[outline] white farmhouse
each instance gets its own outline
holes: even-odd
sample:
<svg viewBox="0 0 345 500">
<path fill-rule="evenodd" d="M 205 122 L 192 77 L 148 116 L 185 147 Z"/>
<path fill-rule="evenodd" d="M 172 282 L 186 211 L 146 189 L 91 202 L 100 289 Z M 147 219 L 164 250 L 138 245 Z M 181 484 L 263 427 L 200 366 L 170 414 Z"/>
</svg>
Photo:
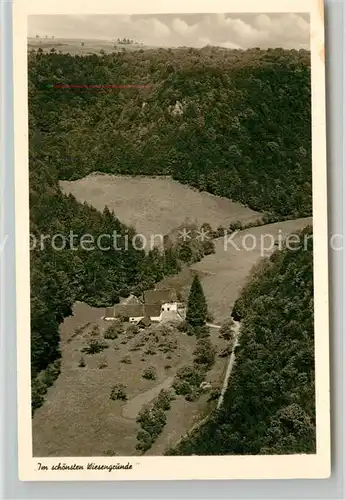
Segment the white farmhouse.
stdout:
<svg viewBox="0 0 345 500">
<path fill-rule="evenodd" d="M 152 322 L 171 321 L 176 320 L 180 321 L 183 319 L 179 311 L 181 305 L 177 302 L 176 291 L 172 289 L 156 289 L 143 292 L 142 302 L 137 304 L 118 304 L 112 307 L 106 308 L 104 320 L 124 319 L 132 323 L 138 323 L 145 319 L 145 323 Z"/>
</svg>

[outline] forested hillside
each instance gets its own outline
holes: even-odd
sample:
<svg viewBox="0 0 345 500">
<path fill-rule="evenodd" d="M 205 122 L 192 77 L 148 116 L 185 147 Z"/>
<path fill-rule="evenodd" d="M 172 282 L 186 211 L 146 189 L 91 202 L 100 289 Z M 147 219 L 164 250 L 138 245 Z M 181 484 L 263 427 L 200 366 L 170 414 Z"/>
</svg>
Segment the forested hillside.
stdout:
<svg viewBox="0 0 345 500">
<path fill-rule="evenodd" d="M 300 233 L 308 249 L 276 251 L 269 260 L 261 262 L 255 270 L 237 303 L 234 312 L 237 318 L 241 318 L 240 344 L 236 356 L 236 363 L 221 409 L 210 417 L 208 422 L 185 438 L 176 449 L 170 450 L 169 454 L 183 455 L 224 454 L 271 454 L 314 453 L 316 445 L 315 426 L 313 294 L 313 267 L 312 234 L 310 226 Z"/>
<path fill-rule="evenodd" d="M 55 53 L 47 54 L 29 53 L 29 96 L 32 113 L 31 125 L 35 131 L 31 139 L 34 149 L 44 135 L 45 143 L 45 169 L 49 163 L 49 175 L 61 179 L 77 179 L 93 171 L 136 174 L 165 174 L 197 188 L 244 203 L 256 210 L 270 212 L 279 217 L 308 216 L 311 212 L 311 116 L 310 93 L 310 53 L 304 50 L 254 49 L 243 51 L 207 47 L 202 49 L 185 48 L 147 50 L 81 57 Z M 146 88 L 78 89 L 59 89 L 46 87 L 57 83 L 75 85 L 138 85 Z"/>
</svg>

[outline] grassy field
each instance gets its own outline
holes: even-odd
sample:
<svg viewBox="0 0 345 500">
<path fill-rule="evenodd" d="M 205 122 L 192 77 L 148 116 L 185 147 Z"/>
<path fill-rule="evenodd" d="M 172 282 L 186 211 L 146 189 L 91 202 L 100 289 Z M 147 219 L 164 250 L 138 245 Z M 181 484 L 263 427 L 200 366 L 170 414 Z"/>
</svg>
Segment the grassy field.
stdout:
<svg viewBox="0 0 345 500">
<path fill-rule="evenodd" d="M 226 243 L 226 238 L 215 239 L 215 247 L 216 253 L 204 257 L 201 261 L 182 271 L 177 275 L 165 279 L 159 286 L 172 286 L 179 290 L 183 297 L 187 297 L 194 274 L 198 274 L 201 280 L 210 311 L 216 322 L 221 322 L 230 316 L 233 305 L 246 281 L 251 269 L 262 256 L 261 238 L 263 238 L 263 245 L 269 246 L 271 234 L 273 239 L 284 238 L 289 234 L 293 233 L 312 223 L 312 217 L 265 225 L 241 231 L 232 239 L 238 250 L 230 243 Z M 253 241 L 257 241 L 255 247 L 251 250 L 245 250 L 251 247 Z M 264 253 L 268 255 L 269 251 Z"/>
<path fill-rule="evenodd" d="M 209 223 L 214 230 L 220 225 L 227 226 L 232 222 L 237 221 L 248 222 L 260 218 L 261 214 L 228 199 L 215 196 L 206 192 L 200 192 L 177 182 L 168 177 L 142 177 L 118 176 L 103 174 L 93 175 L 74 181 L 61 181 L 60 186 L 65 193 L 72 193 L 81 202 L 85 201 L 102 211 L 105 205 L 112 209 L 121 222 L 134 227 L 138 233 L 143 234 L 147 238 L 154 234 L 165 235 L 186 222 Z"/>
<path fill-rule="evenodd" d="M 136 449 L 136 435 L 140 427 L 135 417 L 143 405 L 150 402 L 158 393 L 161 388 L 169 388 L 177 371 L 182 365 L 192 365 L 196 339 L 186 335 L 171 327 L 164 333 L 161 326 L 152 327 L 131 336 L 124 333 L 114 340 L 106 340 L 108 347 L 98 354 L 82 354 L 81 350 L 87 345 L 87 341 L 94 326 L 100 325 L 100 337 L 109 324 L 102 319 L 103 309 L 92 308 L 82 303 L 75 303 L 73 316 L 66 319 L 61 327 L 62 368 L 61 373 L 54 385 L 49 390 L 44 405 L 36 411 L 33 420 L 33 448 L 34 456 L 98 456 L 108 453 L 124 456 L 131 456 L 140 454 Z M 175 442 L 198 420 L 210 409 L 207 393 L 194 402 L 187 402 L 183 396 L 177 396 L 167 414 L 168 420 L 163 432 L 148 453 L 162 454 L 169 445 Z M 217 357 L 215 364 L 205 379 L 212 382 L 213 387 L 220 387 L 226 367 L 226 359 Z M 114 401 L 110 399 L 111 388 L 118 383 L 125 384 L 128 401 Z M 219 338 L 217 329 L 212 329 L 211 338 L 218 351 L 224 348 L 226 344 L 224 340 Z M 148 381 L 142 377 L 144 369 L 153 365 L 157 372 L 157 379 Z M 84 357 L 85 367 L 79 367 L 80 357 Z M 126 358 L 130 358 L 130 364 L 122 362 Z"/>
</svg>

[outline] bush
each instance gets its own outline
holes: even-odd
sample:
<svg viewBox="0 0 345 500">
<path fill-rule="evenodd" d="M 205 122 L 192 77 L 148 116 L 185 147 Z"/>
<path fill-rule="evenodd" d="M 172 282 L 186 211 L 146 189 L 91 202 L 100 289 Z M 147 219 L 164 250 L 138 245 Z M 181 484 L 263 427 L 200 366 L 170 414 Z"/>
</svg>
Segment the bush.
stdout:
<svg viewBox="0 0 345 500">
<path fill-rule="evenodd" d="M 215 232 L 214 237 L 217 238 L 224 236 L 225 232 L 225 228 L 224 227 L 220 225 Z"/>
<path fill-rule="evenodd" d="M 136 449 L 141 451 L 144 453 L 149 449 L 150 449 L 153 443 L 153 441 L 151 435 L 146 431 L 142 429 L 138 431 L 137 438 L 138 442 L 136 446 Z"/>
<path fill-rule="evenodd" d="M 234 322 L 232 318 L 230 318 L 223 324 L 219 331 L 220 337 L 227 341 L 234 340 Z"/>
<path fill-rule="evenodd" d="M 177 330 L 181 332 L 187 332 L 189 324 L 185 321 L 183 321 L 181 322 L 177 325 Z"/>
<path fill-rule="evenodd" d="M 142 378 L 149 380 L 155 380 L 157 377 L 157 373 L 155 367 L 151 366 L 148 366 L 144 371 L 142 375 Z"/>
<path fill-rule="evenodd" d="M 108 348 L 108 345 L 104 342 L 102 342 L 92 337 L 89 341 L 88 346 L 82 349 L 81 352 L 83 352 L 87 354 L 96 354 L 103 351 L 104 349 Z"/>
<path fill-rule="evenodd" d="M 204 242 L 203 243 L 202 248 L 205 256 L 207 255 L 214 254 L 215 252 L 215 246 L 213 241 L 212 240 L 208 240 Z"/>
<path fill-rule="evenodd" d="M 189 324 L 187 324 L 187 327 L 185 331 L 188 336 L 193 336 L 195 334 L 195 330 L 194 327 Z"/>
<path fill-rule="evenodd" d="M 236 221 L 236 222 L 230 224 L 229 227 L 230 232 L 239 231 L 243 230 L 244 228 L 244 227 L 240 221 Z"/>
<path fill-rule="evenodd" d="M 127 396 L 125 391 L 126 387 L 124 384 L 118 384 L 114 386 L 113 386 L 111 391 L 110 398 L 110 399 L 115 400 L 120 400 L 124 401 L 127 400 Z"/>
<path fill-rule="evenodd" d="M 210 331 L 208 326 L 204 325 L 204 326 L 194 328 L 194 333 L 196 337 L 196 338 L 200 339 L 201 338 L 205 338 L 210 336 Z"/>
<path fill-rule="evenodd" d="M 90 334 L 92 337 L 96 337 L 100 335 L 100 330 L 99 325 L 95 325 L 92 330 Z"/>
<path fill-rule="evenodd" d="M 150 407 L 147 407 L 140 411 L 139 416 L 138 414 L 137 422 L 140 423 L 142 428 L 150 434 L 152 440 L 156 439 L 163 429 L 166 423 L 166 416 L 163 410 L 155 404 Z"/>
<path fill-rule="evenodd" d="M 202 364 L 211 367 L 215 360 L 215 350 L 209 338 L 203 338 L 198 340 L 196 348 L 194 352 L 195 359 L 194 357 L 194 362 L 198 364 Z"/>
<path fill-rule="evenodd" d="M 185 395 L 189 394 L 192 390 L 192 387 L 190 383 L 184 380 L 177 378 L 176 378 L 173 383 L 173 386 L 177 395 Z"/>
<path fill-rule="evenodd" d="M 192 366 L 183 366 L 177 373 L 173 383 L 173 387 L 175 390 L 176 394 L 185 396 L 199 390 L 201 382 L 205 379 L 206 371 L 204 367 Z M 189 399 L 197 396 L 190 396 L 188 400 L 193 400 L 195 399 Z"/>
<path fill-rule="evenodd" d="M 44 397 L 47 392 L 47 387 L 42 381 L 37 378 L 36 378 L 32 380 L 31 385 L 31 395 L 32 413 L 43 404 L 44 400 Z"/>
<path fill-rule="evenodd" d="M 170 370 L 171 369 L 171 365 L 165 365 L 164 368 L 166 370 Z"/>
<path fill-rule="evenodd" d="M 207 313 L 206 320 L 208 323 L 212 323 L 214 320 L 214 316 L 208 311 Z"/>
<path fill-rule="evenodd" d="M 85 367 L 86 365 L 83 355 L 80 359 L 78 366 L 81 367 Z"/>
<path fill-rule="evenodd" d="M 194 402 L 195 401 L 199 398 L 202 391 L 199 389 L 193 389 L 193 390 L 185 395 L 185 397 L 186 401 L 190 402 Z"/>
<path fill-rule="evenodd" d="M 166 423 L 166 418 L 165 411 L 168 411 L 171 407 L 171 402 L 174 398 L 173 392 L 162 389 L 154 400 L 140 411 L 137 418 L 137 422 L 141 425 L 142 429 L 138 432 L 137 436 L 138 442 L 135 449 L 141 450 L 144 453 L 150 448 L 155 440 L 162 431 Z"/>
<path fill-rule="evenodd" d="M 210 402 L 211 402 L 218 399 L 220 395 L 221 391 L 218 389 L 212 389 L 210 393 L 207 401 Z"/>
<path fill-rule="evenodd" d="M 171 391 L 169 391 L 162 389 L 155 400 L 155 404 L 164 411 L 166 411 L 170 410 L 171 406 L 171 402 L 174 398 L 174 396 Z"/>
<path fill-rule="evenodd" d="M 106 360 L 101 360 L 98 365 L 98 368 L 101 369 L 108 367 L 108 364 Z"/>
<path fill-rule="evenodd" d="M 139 329 L 137 325 L 131 324 L 127 327 L 126 331 L 126 335 L 137 335 L 139 333 Z"/>
<path fill-rule="evenodd" d="M 124 322 L 128 322 L 129 321 L 129 317 L 128 316 L 120 315 L 118 318 L 119 322 L 124 323 Z"/>
<path fill-rule="evenodd" d="M 223 358 L 226 357 L 230 356 L 232 351 L 232 347 L 230 346 L 228 346 L 222 350 L 219 354 L 219 357 Z"/>
<path fill-rule="evenodd" d="M 241 321 L 245 314 L 245 309 L 243 306 L 243 298 L 241 297 L 239 297 L 235 302 L 233 307 L 231 315 L 234 320 L 237 321 Z"/>
<path fill-rule="evenodd" d="M 134 351 L 132 352 L 140 351 L 140 347 L 136 346 L 134 346 L 130 348 L 129 351 Z"/>
<path fill-rule="evenodd" d="M 156 351 L 151 347 L 149 347 L 145 352 L 146 355 L 156 355 Z"/>
<path fill-rule="evenodd" d="M 195 366 L 184 366 L 178 370 L 176 377 L 182 380 L 183 380 L 187 381 L 190 385 L 194 386 L 199 387 L 200 383 L 204 380 L 206 372 L 206 370 L 201 367 Z"/>
<path fill-rule="evenodd" d="M 104 336 L 105 339 L 115 340 L 114 339 L 118 338 L 119 334 L 123 333 L 123 325 L 120 323 L 113 323 L 106 329 L 103 336 Z"/>
<path fill-rule="evenodd" d="M 121 360 L 121 363 L 127 364 L 131 364 L 132 362 L 132 361 L 129 355 L 124 356 Z"/>
<path fill-rule="evenodd" d="M 54 382 L 58 377 L 61 371 L 61 359 L 57 359 L 53 363 L 49 365 L 43 373 L 42 378 L 42 382 L 48 387 L 52 386 Z"/>
</svg>

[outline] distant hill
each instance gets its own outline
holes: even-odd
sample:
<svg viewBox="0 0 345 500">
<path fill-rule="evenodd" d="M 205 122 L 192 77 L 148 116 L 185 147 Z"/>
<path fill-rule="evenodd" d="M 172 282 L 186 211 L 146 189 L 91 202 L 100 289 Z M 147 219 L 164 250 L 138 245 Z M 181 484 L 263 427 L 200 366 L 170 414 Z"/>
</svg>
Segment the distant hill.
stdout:
<svg viewBox="0 0 345 500">
<path fill-rule="evenodd" d="M 49 52 L 54 48 L 58 53 L 76 55 L 84 55 L 99 54 L 101 50 L 107 54 L 115 52 L 142 50 L 146 50 L 152 48 L 139 42 L 126 43 L 117 40 L 113 41 L 112 40 L 94 39 L 71 38 L 47 37 L 49 38 L 41 37 L 39 39 L 32 37 L 28 37 L 28 49 L 36 51 L 41 48 L 45 52 Z"/>
</svg>

